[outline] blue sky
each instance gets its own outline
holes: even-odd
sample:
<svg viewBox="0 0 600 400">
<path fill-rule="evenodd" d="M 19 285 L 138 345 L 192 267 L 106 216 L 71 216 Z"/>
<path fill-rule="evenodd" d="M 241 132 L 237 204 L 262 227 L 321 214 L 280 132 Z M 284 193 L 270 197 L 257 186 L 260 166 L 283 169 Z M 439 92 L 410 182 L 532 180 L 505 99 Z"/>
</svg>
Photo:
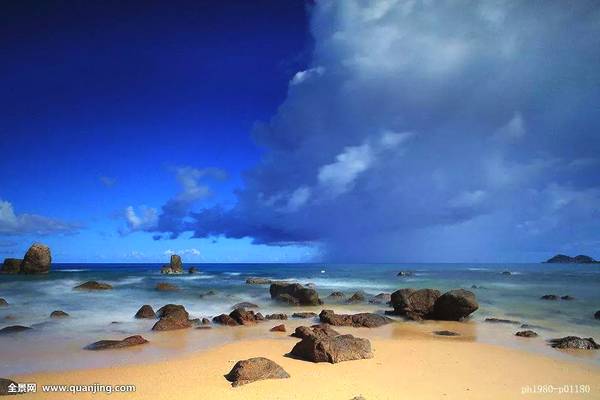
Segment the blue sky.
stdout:
<svg viewBox="0 0 600 400">
<path fill-rule="evenodd" d="M 0 16 L 0 86 L 0 256 L 20 256 L 33 240 L 50 244 L 57 262 L 161 262 L 174 250 L 190 261 L 226 262 L 323 261 L 349 262 L 484 261 L 538 261 L 558 252 L 600 256 L 600 108 L 600 8 L 596 2 L 422 1 L 271 1 L 146 2 L 143 8 L 134 2 L 20 2 L 4 6 Z"/>
</svg>

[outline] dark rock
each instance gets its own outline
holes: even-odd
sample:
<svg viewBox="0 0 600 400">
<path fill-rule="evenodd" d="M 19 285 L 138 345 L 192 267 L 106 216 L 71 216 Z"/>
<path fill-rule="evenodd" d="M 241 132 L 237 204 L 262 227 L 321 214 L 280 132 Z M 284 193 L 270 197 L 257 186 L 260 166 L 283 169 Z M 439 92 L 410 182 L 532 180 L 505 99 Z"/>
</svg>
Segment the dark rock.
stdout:
<svg viewBox="0 0 600 400">
<path fill-rule="evenodd" d="M 238 324 L 233 318 L 226 314 L 222 314 L 213 318 L 213 322 L 223 325 L 232 326 L 237 326 Z"/>
<path fill-rule="evenodd" d="M 160 319 L 152 328 L 152 330 L 160 331 L 164 331 L 181 329 L 190 328 L 192 325 L 189 318 L 189 315 L 184 306 L 172 304 L 167 304 L 159 309 L 156 313 Z"/>
<path fill-rule="evenodd" d="M 255 277 L 251 277 L 246 279 L 246 284 L 270 284 L 268 285 L 272 284 L 272 280 L 264 278 Z"/>
<path fill-rule="evenodd" d="M 550 294 L 546 294 L 548 295 L 544 295 L 539 299 L 546 300 L 552 300 L 550 301 L 558 300 L 558 296 L 556 295 Z"/>
<path fill-rule="evenodd" d="M 289 378 L 290 376 L 283 368 L 274 362 L 266 358 L 260 357 L 239 361 L 237 362 L 232 369 L 225 377 L 228 381 L 232 382 L 232 386 L 234 387 L 254 382 L 254 381 L 266 379 L 280 379 Z"/>
<path fill-rule="evenodd" d="M 313 312 L 297 312 L 292 314 L 292 317 L 297 318 L 312 318 L 317 317 L 317 314 Z"/>
<path fill-rule="evenodd" d="M 318 294 L 315 289 L 307 288 L 299 284 L 277 283 L 273 283 L 270 287 L 270 292 L 271 298 L 281 301 L 293 304 L 308 305 L 318 305 L 323 303 L 319 298 Z"/>
<path fill-rule="evenodd" d="M 435 319 L 442 320 L 458 321 L 465 318 L 478 309 L 478 304 L 474 293 L 463 289 L 457 289 L 445 293 L 435 301 L 433 312 L 435 316 Z"/>
<path fill-rule="evenodd" d="M 515 321 L 513 320 L 496 318 L 492 317 L 493 318 L 485 318 L 485 322 L 492 323 L 496 323 L 515 324 L 517 325 L 521 323 L 519 321 Z"/>
<path fill-rule="evenodd" d="M 259 308 L 259 306 L 255 304 L 248 302 L 240 302 L 242 303 L 238 303 L 233 306 L 232 305 L 232 309 L 242 308 L 244 309 Z"/>
<path fill-rule="evenodd" d="M 12 387 L 17 387 L 18 385 L 17 383 L 9 379 L 4 378 L 0 378 L 0 396 L 9 395 L 16 395 L 17 393 L 12 392 L 14 391 L 9 391 L 9 386 Z"/>
<path fill-rule="evenodd" d="M 207 318 L 202 318 L 201 323 L 204 325 L 208 325 L 210 324 L 210 320 Z"/>
<path fill-rule="evenodd" d="M 202 298 L 210 296 L 212 296 L 216 295 L 216 292 L 214 290 L 210 290 L 208 291 L 200 294 L 199 297 Z"/>
<path fill-rule="evenodd" d="M 7 307 L 9 305 L 7 301 L 3 298 L 0 298 L 0 307 Z"/>
<path fill-rule="evenodd" d="M 194 329 L 198 329 L 202 330 L 207 329 L 212 329 L 212 326 L 208 325 L 200 325 L 202 326 L 198 326 Z"/>
<path fill-rule="evenodd" d="M 529 330 L 522 330 L 524 331 L 519 331 L 515 333 L 515 336 L 522 337 L 528 337 L 526 338 L 535 337 L 539 335 L 534 331 L 530 330 Z"/>
<path fill-rule="evenodd" d="M 280 302 L 288 304 L 294 306 L 299 306 L 300 304 L 299 300 L 296 298 L 290 295 L 286 294 L 279 294 L 275 299 Z"/>
<path fill-rule="evenodd" d="M 287 320 L 288 318 L 287 314 L 277 313 L 273 313 L 275 314 L 270 314 L 265 316 L 265 319 L 268 320 Z"/>
<path fill-rule="evenodd" d="M 49 273 L 51 266 L 51 253 L 49 247 L 40 243 L 34 243 L 27 251 L 21 264 L 20 273 L 27 274 L 36 274 Z"/>
<path fill-rule="evenodd" d="M 198 269 L 195 267 L 191 267 L 188 269 L 188 273 L 191 274 L 193 274 L 198 272 Z"/>
<path fill-rule="evenodd" d="M 441 330 L 440 331 L 436 331 L 432 332 L 436 335 L 441 336 L 460 336 L 460 334 L 456 332 L 447 330 Z"/>
<path fill-rule="evenodd" d="M 21 265 L 23 261 L 22 259 L 9 258 L 5 258 L 3 262 L 2 267 L 0 270 L 0 273 L 13 274 L 19 273 L 21 268 Z"/>
<path fill-rule="evenodd" d="M 318 325 L 312 327 L 302 326 L 296 328 L 294 333 L 291 336 L 301 339 L 308 336 L 327 337 L 333 337 L 341 335 L 327 324 L 322 324 Z"/>
<path fill-rule="evenodd" d="M 600 319 L 600 310 L 599 310 L 595 312 L 594 317 L 596 319 Z"/>
<path fill-rule="evenodd" d="M 292 348 L 291 354 L 296 357 L 305 360 L 315 362 L 324 362 L 335 363 L 352 360 L 372 358 L 373 356 L 370 343 L 368 339 L 358 338 L 351 335 L 325 336 L 310 335 L 305 337 Z"/>
<path fill-rule="evenodd" d="M 504 271 L 500 274 L 505 275 L 511 275 L 513 274 L 509 271 Z"/>
<path fill-rule="evenodd" d="M 597 263 L 600 262 L 595 260 L 591 257 L 586 255 L 579 255 L 572 257 L 562 254 L 558 254 L 544 262 L 547 263 L 567 263 L 574 264 L 572 263 L 582 264 L 586 264 Z"/>
<path fill-rule="evenodd" d="M 264 321 L 265 319 L 265 317 L 259 312 L 258 311 L 255 315 L 256 322 L 257 321 Z"/>
<path fill-rule="evenodd" d="M 150 305 L 144 305 L 136 312 L 135 317 L 137 319 L 153 319 L 157 318 L 157 316 L 153 309 Z"/>
<path fill-rule="evenodd" d="M 61 310 L 56 310 L 52 312 L 51 311 L 50 318 L 62 318 L 69 317 L 69 314 Z"/>
<path fill-rule="evenodd" d="M 161 273 L 164 274 L 179 274 L 183 273 L 183 267 L 182 263 L 181 258 L 179 255 L 173 254 L 170 259 L 170 263 L 166 265 L 164 265 L 161 269 Z"/>
<path fill-rule="evenodd" d="M 397 276 L 407 277 L 409 276 L 413 276 L 414 274 L 413 272 L 409 271 L 401 271 L 397 273 Z"/>
<path fill-rule="evenodd" d="M 322 310 L 319 316 L 321 322 L 336 326 L 370 327 L 369 328 L 382 326 L 392 321 L 390 318 L 372 313 L 360 313 L 351 315 L 349 314 L 335 314 L 335 312 L 331 310 Z"/>
<path fill-rule="evenodd" d="M 560 297 L 562 298 L 560 299 L 569 301 L 571 300 L 574 300 L 575 298 L 569 295 L 565 295 Z"/>
<path fill-rule="evenodd" d="M 363 302 L 365 301 L 365 297 L 363 293 L 359 292 L 355 292 L 347 301 L 347 303 L 354 303 Z"/>
<path fill-rule="evenodd" d="M 161 282 L 156 285 L 155 289 L 159 291 L 176 291 L 180 289 L 175 285 L 168 283 Z"/>
<path fill-rule="evenodd" d="M 390 302 L 393 308 L 395 314 L 404 316 L 410 319 L 414 320 L 431 319 L 433 316 L 434 305 L 436 301 L 440 296 L 440 292 L 438 290 L 430 289 L 423 289 L 417 290 L 409 288 L 405 288 L 392 293 Z"/>
<path fill-rule="evenodd" d="M 286 332 L 286 328 L 284 324 L 279 324 L 281 325 L 277 325 L 270 329 L 270 331 L 277 332 Z"/>
<path fill-rule="evenodd" d="M 108 284 L 95 281 L 89 281 L 74 287 L 74 289 L 83 290 L 108 290 L 112 289 L 112 286 Z"/>
<path fill-rule="evenodd" d="M 26 326 L 16 325 L 12 325 L 14 326 L 9 326 L 2 329 L 0 329 L 0 334 L 7 334 L 16 333 L 29 330 L 33 328 L 31 328 Z"/>
<path fill-rule="evenodd" d="M 251 325 L 256 323 L 255 313 L 252 311 L 247 311 L 242 308 L 237 308 L 230 313 L 229 316 L 236 321 L 239 325 Z"/>
<path fill-rule="evenodd" d="M 338 291 L 334 291 L 327 297 L 334 299 L 341 299 L 345 298 L 345 294 L 342 292 Z"/>
<path fill-rule="evenodd" d="M 565 349 L 578 349 L 593 350 L 600 349 L 600 345 L 595 342 L 593 338 L 582 338 L 574 336 L 570 336 L 566 337 L 554 339 L 549 340 L 550 345 L 554 348 Z"/>
<path fill-rule="evenodd" d="M 122 340 L 102 340 L 91 344 L 85 347 L 85 349 L 90 350 L 101 350 L 116 349 L 135 346 L 147 343 L 149 342 L 140 335 L 135 335 L 126 338 Z"/>
<path fill-rule="evenodd" d="M 379 294 L 373 297 L 369 300 L 369 303 L 374 304 L 388 304 L 391 300 L 391 294 L 387 293 L 379 293 Z"/>
</svg>

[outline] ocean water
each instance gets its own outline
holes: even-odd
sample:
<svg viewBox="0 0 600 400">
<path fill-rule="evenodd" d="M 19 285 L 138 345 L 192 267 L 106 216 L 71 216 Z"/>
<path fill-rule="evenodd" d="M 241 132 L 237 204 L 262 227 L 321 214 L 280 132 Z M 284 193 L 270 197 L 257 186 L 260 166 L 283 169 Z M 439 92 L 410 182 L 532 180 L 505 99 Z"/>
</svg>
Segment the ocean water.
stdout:
<svg viewBox="0 0 600 400">
<path fill-rule="evenodd" d="M 246 285 L 247 277 L 259 277 L 303 283 L 313 283 L 324 301 L 332 291 L 344 291 L 348 296 L 359 290 L 371 296 L 407 287 L 420 288 L 436 288 L 442 291 L 457 288 L 472 290 L 477 296 L 480 306 L 468 323 L 480 326 L 476 340 L 508 344 L 513 342 L 497 340 L 499 331 L 512 339 L 515 326 L 493 326 L 482 321 L 487 317 L 506 318 L 537 326 L 537 330 L 549 336 L 557 337 L 571 334 L 600 339 L 600 321 L 594 318 L 594 313 L 600 309 L 600 265 L 524 264 L 376 264 L 352 265 L 330 264 L 185 264 L 186 269 L 194 265 L 201 273 L 165 276 L 160 274 L 160 264 L 54 264 L 51 274 L 39 276 L 0 275 L 0 296 L 8 301 L 11 306 L 0 309 L 0 328 L 15 324 L 31 326 L 34 330 L 14 335 L 0 336 L 0 375 L 74 367 L 90 367 L 104 365 L 116 361 L 133 361 L 146 355 L 160 358 L 210 345 L 220 341 L 234 340 L 244 334 L 224 327 L 221 335 L 212 333 L 210 340 L 170 332 L 159 334 L 149 331 L 154 321 L 132 319 L 142 304 L 150 304 L 156 309 L 167 303 L 183 304 L 193 317 L 209 317 L 230 311 L 232 305 L 246 300 L 258 304 L 263 314 L 274 312 L 294 312 L 288 307 L 271 301 L 267 285 Z M 142 334 L 146 337 L 155 336 L 152 341 L 158 344 L 150 350 L 141 350 L 134 358 L 130 352 L 109 357 L 90 354 L 80 349 L 86 344 L 100 339 L 121 338 L 129 334 Z M 365 310 L 382 313 L 388 306 L 364 303 L 355 305 L 333 304 L 328 306 L 347 312 Z M 114 290 L 93 292 L 72 290 L 74 286 L 89 280 L 96 280 L 111 284 Z M 174 292 L 158 292 L 154 288 L 159 281 L 176 284 L 181 289 Z M 571 295 L 575 300 L 544 301 L 539 298 L 544 294 Z M 49 313 L 60 308 L 71 315 L 69 319 L 50 320 Z M 415 275 L 398 278 L 397 271 L 412 271 Z M 523 342 L 515 342 L 516 347 L 524 347 Z M 504 275 L 501 271 L 510 271 L 512 275 Z M 203 295 L 212 290 L 214 295 Z M 318 312 L 323 306 L 313 309 Z"/>
</svg>

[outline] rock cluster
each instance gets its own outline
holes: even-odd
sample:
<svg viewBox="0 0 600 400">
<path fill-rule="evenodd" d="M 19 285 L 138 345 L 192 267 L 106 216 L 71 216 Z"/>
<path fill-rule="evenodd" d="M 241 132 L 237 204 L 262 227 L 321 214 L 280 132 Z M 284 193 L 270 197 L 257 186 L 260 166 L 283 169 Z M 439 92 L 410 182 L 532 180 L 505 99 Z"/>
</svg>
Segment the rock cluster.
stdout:
<svg viewBox="0 0 600 400">
<path fill-rule="evenodd" d="M 51 266 L 51 252 L 48 246 L 41 243 L 34 243 L 27 251 L 23 259 L 7 258 L 4 261 L 0 270 L 1 273 L 14 274 L 18 273 L 27 274 L 40 274 L 49 273 Z"/>
<path fill-rule="evenodd" d="M 272 283 L 270 287 L 270 292 L 271 298 L 281 302 L 284 302 L 293 305 L 300 305 L 313 306 L 322 304 L 322 302 L 319 298 L 317 291 L 314 289 L 305 287 L 296 283 L 292 284 L 288 283 Z"/>
<path fill-rule="evenodd" d="M 413 320 L 424 320 L 428 319 L 458 321 L 463 319 L 478 309 L 478 305 L 474 293 L 463 289 L 452 290 L 442 294 L 438 290 L 432 289 L 423 289 L 417 290 L 408 288 L 399 290 L 393 293 L 392 292 L 390 304 L 395 308 L 393 314 L 401 315 Z"/>
</svg>

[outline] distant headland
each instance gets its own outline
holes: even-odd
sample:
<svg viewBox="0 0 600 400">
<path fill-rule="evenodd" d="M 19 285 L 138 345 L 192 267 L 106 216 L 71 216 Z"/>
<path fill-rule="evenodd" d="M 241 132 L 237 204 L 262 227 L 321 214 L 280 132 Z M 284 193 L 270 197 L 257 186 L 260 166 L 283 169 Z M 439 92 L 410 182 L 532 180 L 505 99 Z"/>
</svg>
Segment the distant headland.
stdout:
<svg viewBox="0 0 600 400">
<path fill-rule="evenodd" d="M 574 257 L 562 254 L 558 254 L 543 262 L 546 263 L 568 263 L 585 264 L 589 264 L 600 263 L 600 261 L 598 261 L 589 256 L 585 255 L 578 255 Z"/>
</svg>

